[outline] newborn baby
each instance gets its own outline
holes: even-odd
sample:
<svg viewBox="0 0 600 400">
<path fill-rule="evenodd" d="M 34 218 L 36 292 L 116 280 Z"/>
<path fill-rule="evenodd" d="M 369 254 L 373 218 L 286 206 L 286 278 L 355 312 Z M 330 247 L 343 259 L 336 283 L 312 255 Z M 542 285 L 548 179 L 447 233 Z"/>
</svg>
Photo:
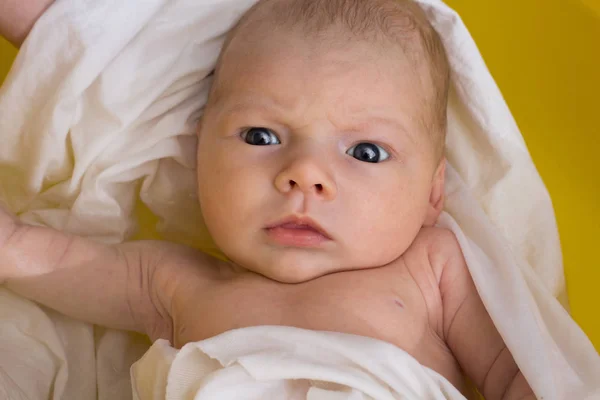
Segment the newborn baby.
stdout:
<svg viewBox="0 0 600 400">
<path fill-rule="evenodd" d="M 44 228 L 25 226 L 6 212 L 0 213 L 0 278 L 10 290 L 71 316 L 93 323 L 147 334 L 152 340 L 167 339 L 177 347 L 237 328 L 261 325 L 283 325 L 315 330 L 344 332 L 388 341 L 409 353 L 423 365 L 437 371 L 467 395 L 466 375 L 488 399 L 523 399 L 535 397 L 487 313 L 470 276 L 457 241 L 451 232 L 434 227 L 444 202 L 444 146 L 449 69 L 441 41 L 418 6 L 408 1 L 382 0 L 262 0 L 246 14 L 229 35 L 216 68 L 213 85 L 198 132 L 198 177 L 199 197 L 206 224 L 218 246 L 230 261 L 221 261 L 193 249 L 166 242 L 132 242 L 112 247 Z"/>
</svg>

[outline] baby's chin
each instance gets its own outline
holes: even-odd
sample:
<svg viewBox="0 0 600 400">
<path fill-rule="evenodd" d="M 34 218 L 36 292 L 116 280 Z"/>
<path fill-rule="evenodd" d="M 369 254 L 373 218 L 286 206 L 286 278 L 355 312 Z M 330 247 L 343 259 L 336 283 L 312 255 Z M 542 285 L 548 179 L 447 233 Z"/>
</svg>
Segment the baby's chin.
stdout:
<svg viewBox="0 0 600 400">
<path fill-rule="evenodd" d="M 311 254 L 306 256 L 285 257 L 284 259 L 272 259 L 269 261 L 256 260 L 246 263 L 246 269 L 278 282 L 286 284 L 298 284 L 310 281 L 333 273 L 345 271 L 369 269 L 375 266 L 357 265 L 349 266 L 341 260 L 320 255 Z"/>
<path fill-rule="evenodd" d="M 322 277 L 335 271 L 305 271 L 298 268 L 281 268 L 283 269 L 260 271 L 252 271 L 262 275 L 274 281 L 285 284 L 301 284 Z"/>
</svg>

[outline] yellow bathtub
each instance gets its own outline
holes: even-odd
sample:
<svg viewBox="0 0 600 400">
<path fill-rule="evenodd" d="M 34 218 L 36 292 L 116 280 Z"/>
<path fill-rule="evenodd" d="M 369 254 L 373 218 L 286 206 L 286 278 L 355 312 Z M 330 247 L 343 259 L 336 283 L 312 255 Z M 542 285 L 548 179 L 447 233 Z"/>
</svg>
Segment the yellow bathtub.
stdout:
<svg viewBox="0 0 600 400">
<path fill-rule="evenodd" d="M 553 198 L 563 247 L 569 297 L 573 316 L 600 350 L 600 178 L 600 0 L 447 0 L 448 4 L 458 10 L 476 40 L 524 135 L 537 166 Z M 0 39 L 0 82 L 5 75 L 16 51 Z"/>
</svg>

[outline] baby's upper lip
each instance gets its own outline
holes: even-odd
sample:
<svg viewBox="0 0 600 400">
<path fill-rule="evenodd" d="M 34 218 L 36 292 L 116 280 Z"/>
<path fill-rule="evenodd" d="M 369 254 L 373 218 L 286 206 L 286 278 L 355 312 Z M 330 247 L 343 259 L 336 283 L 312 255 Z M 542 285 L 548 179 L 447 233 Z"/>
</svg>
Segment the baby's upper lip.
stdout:
<svg viewBox="0 0 600 400">
<path fill-rule="evenodd" d="M 284 218 L 280 219 L 273 223 L 266 226 L 266 229 L 271 229 L 282 225 L 289 224 L 293 224 L 308 227 L 316 231 L 327 238 L 331 240 L 332 239 L 325 229 L 321 227 L 318 223 L 311 218 L 307 216 L 290 215 Z"/>
</svg>

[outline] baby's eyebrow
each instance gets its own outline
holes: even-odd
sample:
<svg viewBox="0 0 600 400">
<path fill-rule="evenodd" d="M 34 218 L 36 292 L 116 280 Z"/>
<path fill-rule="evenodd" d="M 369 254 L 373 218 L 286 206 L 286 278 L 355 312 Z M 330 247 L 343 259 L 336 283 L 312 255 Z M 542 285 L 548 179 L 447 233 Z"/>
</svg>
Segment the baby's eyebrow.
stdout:
<svg viewBox="0 0 600 400">
<path fill-rule="evenodd" d="M 252 111 L 272 112 L 274 107 L 268 105 L 260 102 L 254 102 L 245 101 L 241 102 L 236 102 L 232 104 L 229 104 L 220 109 L 221 113 L 226 114 L 231 114 Z"/>
<path fill-rule="evenodd" d="M 363 111 L 349 112 L 352 117 L 341 120 L 335 124 L 337 129 L 341 132 L 354 132 L 361 133 L 371 131 L 378 131 L 383 126 L 385 131 L 396 133 L 406 138 L 414 145 L 417 139 L 414 133 L 401 118 L 393 117 L 381 113 L 367 112 Z M 253 111 L 257 111 L 269 115 L 281 113 L 285 115 L 286 109 L 285 105 L 281 104 L 275 99 L 260 95 L 250 95 L 241 96 L 233 101 L 227 101 L 218 111 L 220 115 L 228 115 Z"/>
<path fill-rule="evenodd" d="M 220 108 L 220 113 L 225 114 L 235 113 L 253 110 L 268 112 L 279 112 L 284 110 L 284 107 L 275 100 L 260 94 L 249 93 L 244 95 L 239 96 L 234 100 L 223 101 L 224 104 Z"/>
<path fill-rule="evenodd" d="M 374 131 L 379 131 L 379 128 L 383 127 L 384 131 L 391 132 L 398 137 L 406 137 L 411 143 L 415 144 L 416 138 L 413 131 L 407 127 L 407 125 L 401 120 L 402 119 L 378 115 L 366 115 L 360 118 L 357 118 L 349 124 L 342 130 L 349 131 L 363 132 Z"/>
<path fill-rule="evenodd" d="M 356 125 L 362 128 L 369 128 L 382 125 L 397 131 L 400 131 L 408 133 L 405 125 L 398 120 L 397 119 L 380 116 L 370 116 L 363 119 Z"/>
</svg>

